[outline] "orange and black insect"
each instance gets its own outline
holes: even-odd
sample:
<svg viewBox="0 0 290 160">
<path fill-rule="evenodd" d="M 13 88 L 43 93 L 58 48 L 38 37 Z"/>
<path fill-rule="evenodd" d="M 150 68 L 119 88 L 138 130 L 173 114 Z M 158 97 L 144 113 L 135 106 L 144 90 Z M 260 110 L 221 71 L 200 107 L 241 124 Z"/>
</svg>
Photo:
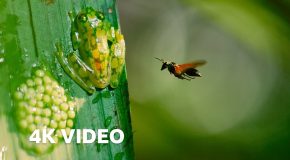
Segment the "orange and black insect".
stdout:
<svg viewBox="0 0 290 160">
<path fill-rule="evenodd" d="M 205 64 L 207 62 L 203 60 L 194 61 L 189 63 L 181 64 L 176 64 L 175 62 L 171 62 L 165 61 L 162 59 L 154 57 L 159 60 L 163 63 L 161 69 L 162 70 L 163 70 L 167 68 L 170 73 L 170 74 L 174 74 L 174 76 L 180 79 L 184 79 L 189 80 L 193 79 L 196 77 L 201 77 L 201 75 L 196 68 L 197 67 Z"/>
</svg>

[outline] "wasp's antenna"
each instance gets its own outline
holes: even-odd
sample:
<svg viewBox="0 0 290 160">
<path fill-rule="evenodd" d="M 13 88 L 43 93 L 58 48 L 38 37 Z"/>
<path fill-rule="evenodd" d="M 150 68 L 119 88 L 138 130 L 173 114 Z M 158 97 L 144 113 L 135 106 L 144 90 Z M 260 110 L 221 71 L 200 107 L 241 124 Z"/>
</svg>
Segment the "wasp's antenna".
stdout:
<svg viewBox="0 0 290 160">
<path fill-rule="evenodd" d="M 164 60 L 156 57 L 153 57 L 156 59 L 164 63 Z"/>
</svg>

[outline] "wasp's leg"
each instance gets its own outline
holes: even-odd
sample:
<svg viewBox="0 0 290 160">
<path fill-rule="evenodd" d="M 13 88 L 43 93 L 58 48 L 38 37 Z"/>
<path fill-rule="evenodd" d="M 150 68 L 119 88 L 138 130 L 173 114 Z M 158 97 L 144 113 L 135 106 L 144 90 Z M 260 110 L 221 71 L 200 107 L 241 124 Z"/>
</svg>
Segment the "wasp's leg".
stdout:
<svg viewBox="0 0 290 160">
<path fill-rule="evenodd" d="M 188 78 L 183 75 L 178 76 L 179 80 L 180 79 L 190 80 L 188 81 L 192 80 Z"/>
<path fill-rule="evenodd" d="M 184 74 L 183 76 L 190 79 L 195 79 L 195 77 L 187 75 L 188 74 Z"/>
<path fill-rule="evenodd" d="M 185 74 L 183 74 L 182 77 L 187 80 L 189 81 L 195 78 L 189 76 Z"/>
<path fill-rule="evenodd" d="M 71 53 L 69 56 L 69 59 L 65 57 L 60 43 L 58 43 L 56 44 L 57 52 L 55 53 L 58 60 L 58 61 L 66 73 L 79 85 L 85 90 L 89 93 L 92 94 L 95 90 L 94 85 L 93 87 L 92 83 L 87 83 L 84 81 L 89 75 L 92 70 L 88 67 L 77 57 L 75 53 Z"/>
</svg>

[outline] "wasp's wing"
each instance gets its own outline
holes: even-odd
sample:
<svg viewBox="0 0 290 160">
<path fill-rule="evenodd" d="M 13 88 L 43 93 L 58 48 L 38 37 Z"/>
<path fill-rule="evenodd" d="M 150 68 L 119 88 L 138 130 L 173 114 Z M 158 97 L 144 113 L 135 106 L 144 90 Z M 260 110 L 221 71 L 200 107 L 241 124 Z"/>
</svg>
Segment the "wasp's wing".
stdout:
<svg viewBox="0 0 290 160">
<path fill-rule="evenodd" d="M 189 68 L 182 73 L 190 77 L 201 77 L 201 76 L 197 69 L 193 68 Z"/>
<path fill-rule="evenodd" d="M 191 68 L 195 68 L 203 65 L 207 63 L 206 62 L 205 60 L 197 60 L 199 61 L 195 61 L 188 63 L 178 65 L 180 66 L 180 68 L 184 69 Z"/>
<path fill-rule="evenodd" d="M 187 63 L 179 65 L 178 64 L 178 69 L 179 69 L 181 74 L 184 74 L 192 78 L 197 77 L 201 77 L 201 75 L 199 74 L 197 69 L 194 69 L 197 67 L 205 64 L 207 62 L 203 60 L 197 60 L 199 61 L 190 62 L 192 63 Z"/>
<path fill-rule="evenodd" d="M 175 67 L 176 71 L 180 73 L 185 73 L 188 69 L 193 68 L 193 69 L 197 67 L 205 64 L 207 62 L 203 60 L 198 60 L 200 61 L 196 61 L 189 63 L 188 63 L 177 65 Z"/>
</svg>

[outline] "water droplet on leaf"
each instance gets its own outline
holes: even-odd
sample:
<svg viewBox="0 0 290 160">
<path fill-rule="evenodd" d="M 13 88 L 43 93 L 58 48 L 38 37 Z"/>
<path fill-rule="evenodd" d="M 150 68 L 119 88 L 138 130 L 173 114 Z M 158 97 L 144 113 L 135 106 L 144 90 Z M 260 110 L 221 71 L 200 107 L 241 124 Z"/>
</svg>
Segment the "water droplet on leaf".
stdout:
<svg viewBox="0 0 290 160">
<path fill-rule="evenodd" d="M 107 91 L 103 92 L 102 96 L 105 98 L 110 98 L 111 96 L 111 95 L 110 91 Z"/>
<path fill-rule="evenodd" d="M 112 120 L 112 116 L 110 116 L 106 118 L 105 123 L 106 124 L 104 124 L 106 128 L 110 125 Z"/>
<path fill-rule="evenodd" d="M 118 152 L 120 153 L 116 153 L 114 157 L 114 160 L 122 160 L 124 156 L 124 152 Z"/>
<path fill-rule="evenodd" d="M 97 94 L 97 95 L 92 101 L 93 104 L 97 103 L 100 99 L 101 98 L 101 94 Z"/>
</svg>

